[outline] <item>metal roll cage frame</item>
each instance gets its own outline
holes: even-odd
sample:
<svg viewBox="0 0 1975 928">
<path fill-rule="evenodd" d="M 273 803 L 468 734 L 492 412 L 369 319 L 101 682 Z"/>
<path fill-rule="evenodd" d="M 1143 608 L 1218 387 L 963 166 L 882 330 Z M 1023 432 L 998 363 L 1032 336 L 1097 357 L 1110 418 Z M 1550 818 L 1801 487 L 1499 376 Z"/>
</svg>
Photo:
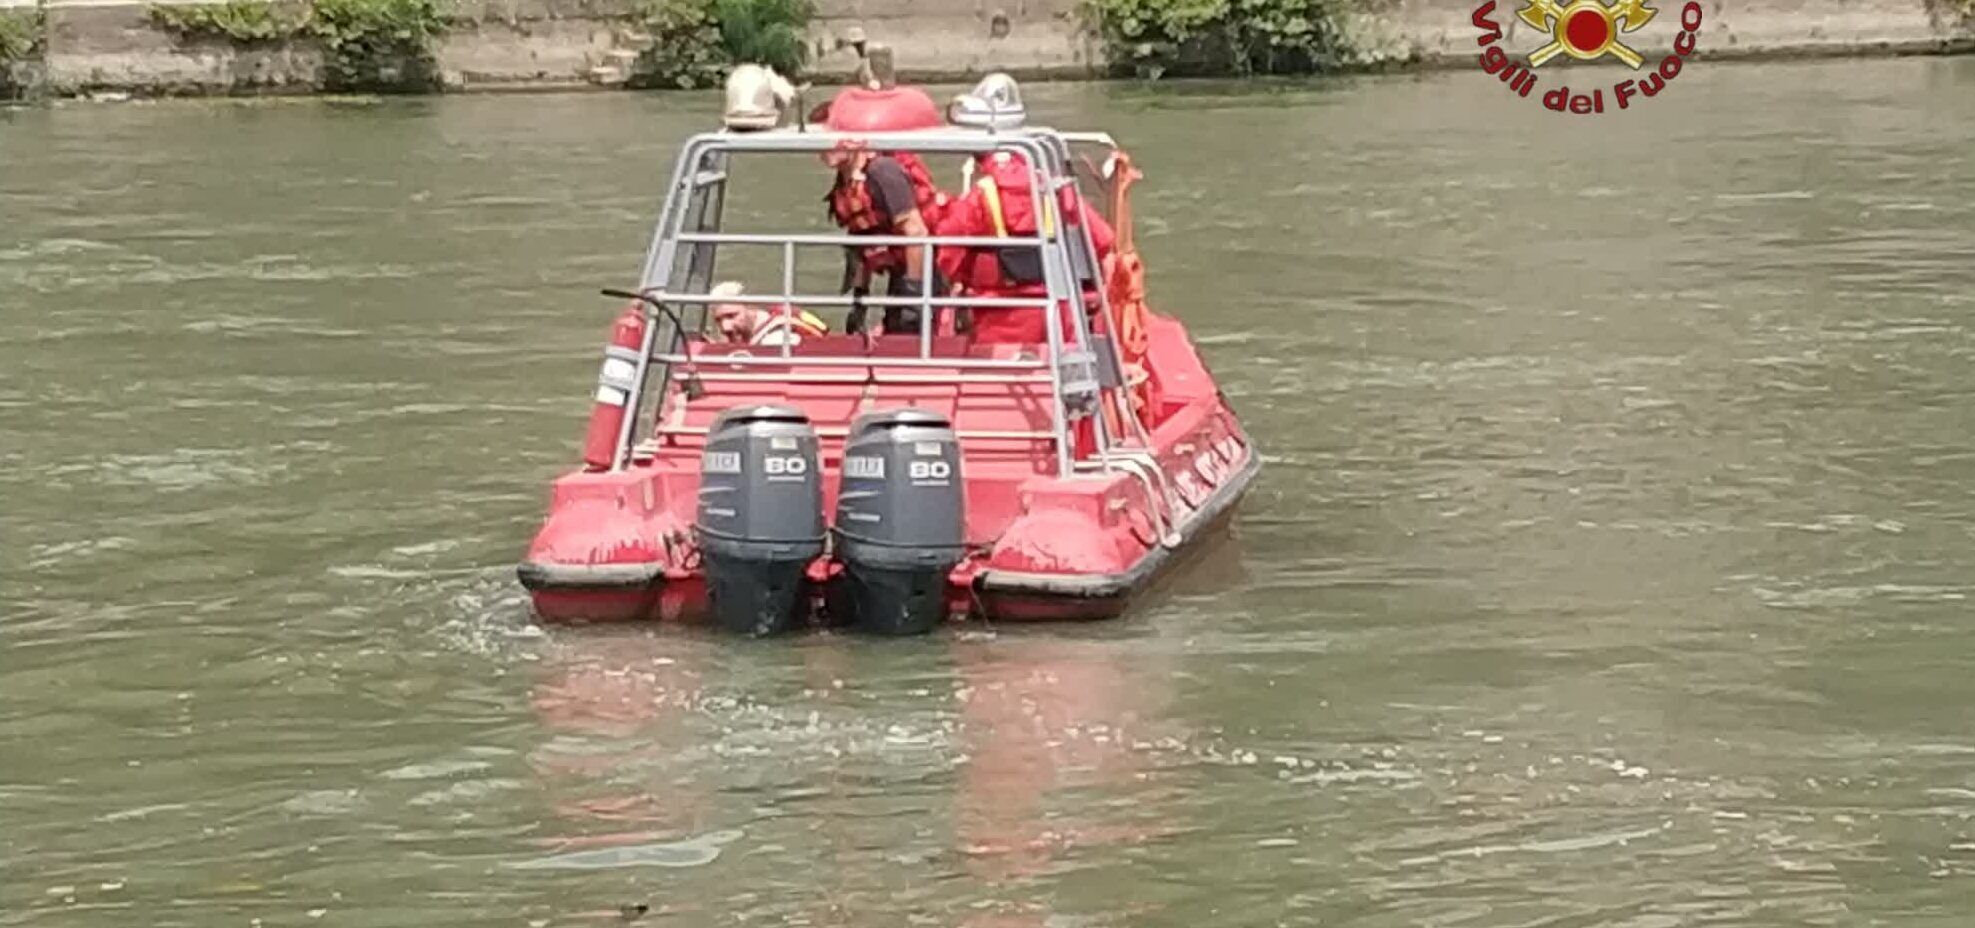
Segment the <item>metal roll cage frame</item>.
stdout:
<svg viewBox="0 0 1975 928">
<path fill-rule="evenodd" d="M 675 165 L 640 278 L 639 291 L 668 306 L 700 308 L 699 328 L 710 304 L 919 307 L 918 351 L 915 356 L 793 356 L 785 343 L 777 356 L 720 356 L 720 366 L 789 368 L 794 365 L 869 369 L 874 379 L 878 368 L 936 368 L 963 372 L 953 380 L 1040 383 L 1045 369 L 1051 393 L 1049 433 L 995 433 L 997 437 L 1026 436 L 1053 441 L 1059 478 L 1147 458 L 1150 441 L 1122 389 L 1123 361 L 1114 337 L 1094 338 L 1083 287 L 1086 273 L 1093 284 L 1100 318 L 1113 319 L 1082 196 L 1072 198 L 1076 221 L 1065 225 L 1056 192 L 1076 186 L 1072 142 L 1117 147 L 1109 136 L 1098 133 L 1065 133 L 1043 127 L 994 132 L 958 128 L 900 133 L 847 133 L 790 130 L 703 133 L 688 139 Z M 767 153 L 823 153 L 850 142 L 871 151 L 977 155 L 1010 150 L 1025 160 L 1035 195 L 1039 229 L 1035 234 L 1000 237 L 720 233 L 729 155 Z M 1042 257 L 1045 295 L 1037 297 L 947 296 L 927 291 L 918 297 L 853 297 L 848 294 L 795 294 L 796 249 L 821 246 L 858 247 L 921 245 L 920 280 L 931 281 L 938 247 L 1037 249 Z M 1047 356 L 1038 362 L 931 357 L 935 310 L 974 307 L 1044 312 Z M 645 333 L 613 459 L 613 471 L 631 463 L 639 421 L 645 419 L 654 361 L 660 368 L 658 398 L 671 389 L 673 365 L 697 360 L 684 351 L 690 334 L 653 306 L 645 305 Z M 715 254 L 719 246 L 780 247 L 783 269 L 779 294 L 710 295 Z M 1091 421 L 1095 457 L 1081 462 L 1072 455 L 1071 420 L 1081 417 Z M 1113 435 L 1102 408 L 1110 401 L 1135 435 Z M 694 430 L 664 427 L 651 412 L 653 435 Z M 1067 313 L 1049 311 L 1056 306 L 1075 307 Z"/>
</svg>

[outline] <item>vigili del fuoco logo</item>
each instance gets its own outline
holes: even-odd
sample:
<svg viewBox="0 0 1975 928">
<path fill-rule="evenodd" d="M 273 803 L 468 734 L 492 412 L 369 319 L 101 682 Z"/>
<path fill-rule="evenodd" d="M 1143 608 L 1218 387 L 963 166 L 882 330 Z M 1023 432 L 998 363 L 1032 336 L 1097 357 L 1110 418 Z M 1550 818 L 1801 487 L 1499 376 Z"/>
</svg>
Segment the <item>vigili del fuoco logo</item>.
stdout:
<svg viewBox="0 0 1975 928">
<path fill-rule="evenodd" d="M 1612 82 L 1609 97 L 1599 85 L 1576 93 L 1560 81 L 1557 87 L 1539 95 L 1540 103 L 1550 110 L 1582 115 L 1605 112 L 1608 98 L 1619 110 L 1659 94 L 1681 72 L 1683 60 L 1694 53 L 1703 13 L 1699 2 L 1684 3 L 1670 54 L 1652 63 L 1628 44 L 1628 36 L 1653 21 L 1658 12 L 1644 0 L 1616 0 L 1609 6 L 1599 0 L 1573 0 L 1565 5 L 1552 0 L 1523 0 L 1527 4 L 1515 16 L 1536 31 L 1538 39 L 1548 40 L 1518 61 L 1497 44 L 1504 34 L 1496 19 L 1496 0 L 1487 0 L 1474 10 L 1470 20 L 1481 32 L 1476 43 L 1485 48 L 1479 59 L 1482 69 L 1504 83 L 1514 93 L 1527 99 L 1540 81 L 1536 70 L 1560 56 L 1591 62 L 1609 56 L 1644 74 Z"/>
</svg>

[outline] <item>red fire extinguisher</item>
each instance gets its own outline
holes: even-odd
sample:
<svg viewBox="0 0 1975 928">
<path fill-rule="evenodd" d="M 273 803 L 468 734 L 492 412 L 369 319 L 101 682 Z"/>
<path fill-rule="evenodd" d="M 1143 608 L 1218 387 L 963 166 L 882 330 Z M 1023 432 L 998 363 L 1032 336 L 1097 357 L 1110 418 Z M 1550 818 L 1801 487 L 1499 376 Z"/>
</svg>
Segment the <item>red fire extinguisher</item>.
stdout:
<svg viewBox="0 0 1975 928">
<path fill-rule="evenodd" d="M 593 471 L 609 470 L 616 462 L 618 440 L 634 387 L 640 354 L 643 350 L 647 321 L 639 305 L 632 302 L 615 320 L 599 376 L 594 405 L 584 444 L 584 463 Z"/>
</svg>

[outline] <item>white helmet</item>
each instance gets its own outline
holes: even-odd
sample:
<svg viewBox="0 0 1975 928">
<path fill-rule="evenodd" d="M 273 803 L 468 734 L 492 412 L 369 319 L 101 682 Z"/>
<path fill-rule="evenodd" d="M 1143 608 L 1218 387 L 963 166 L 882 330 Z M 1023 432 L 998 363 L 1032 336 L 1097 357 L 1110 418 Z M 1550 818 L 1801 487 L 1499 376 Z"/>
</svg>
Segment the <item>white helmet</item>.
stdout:
<svg viewBox="0 0 1975 928">
<path fill-rule="evenodd" d="M 728 77 L 726 84 L 726 107 L 723 122 L 729 129 L 746 131 L 772 129 L 779 124 L 782 111 L 794 98 L 795 89 L 769 66 L 749 63 L 737 66 Z"/>
<path fill-rule="evenodd" d="M 1026 122 L 1026 114 L 1018 84 L 1010 75 L 1002 72 L 994 72 L 987 75 L 970 91 L 955 98 L 948 110 L 948 119 L 956 125 L 993 129 L 1017 129 Z"/>
</svg>

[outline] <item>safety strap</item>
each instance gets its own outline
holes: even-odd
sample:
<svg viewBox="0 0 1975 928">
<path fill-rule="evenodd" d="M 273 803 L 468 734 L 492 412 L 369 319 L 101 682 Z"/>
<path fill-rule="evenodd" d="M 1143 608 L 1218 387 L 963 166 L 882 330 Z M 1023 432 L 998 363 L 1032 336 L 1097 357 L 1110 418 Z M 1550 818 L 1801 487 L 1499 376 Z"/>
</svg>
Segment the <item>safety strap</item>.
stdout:
<svg viewBox="0 0 1975 928">
<path fill-rule="evenodd" d="M 996 237 L 1008 237 L 998 187 L 991 177 L 983 177 L 977 183 L 977 187 L 981 190 L 994 227 Z"/>
<path fill-rule="evenodd" d="M 982 192 L 997 237 L 1009 237 L 1005 221 L 999 189 L 992 177 L 984 176 L 975 184 Z M 1053 231 L 1047 210 L 1037 210 L 1042 223 L 1042 230 L 1046 236 Z"/>
</svg>

